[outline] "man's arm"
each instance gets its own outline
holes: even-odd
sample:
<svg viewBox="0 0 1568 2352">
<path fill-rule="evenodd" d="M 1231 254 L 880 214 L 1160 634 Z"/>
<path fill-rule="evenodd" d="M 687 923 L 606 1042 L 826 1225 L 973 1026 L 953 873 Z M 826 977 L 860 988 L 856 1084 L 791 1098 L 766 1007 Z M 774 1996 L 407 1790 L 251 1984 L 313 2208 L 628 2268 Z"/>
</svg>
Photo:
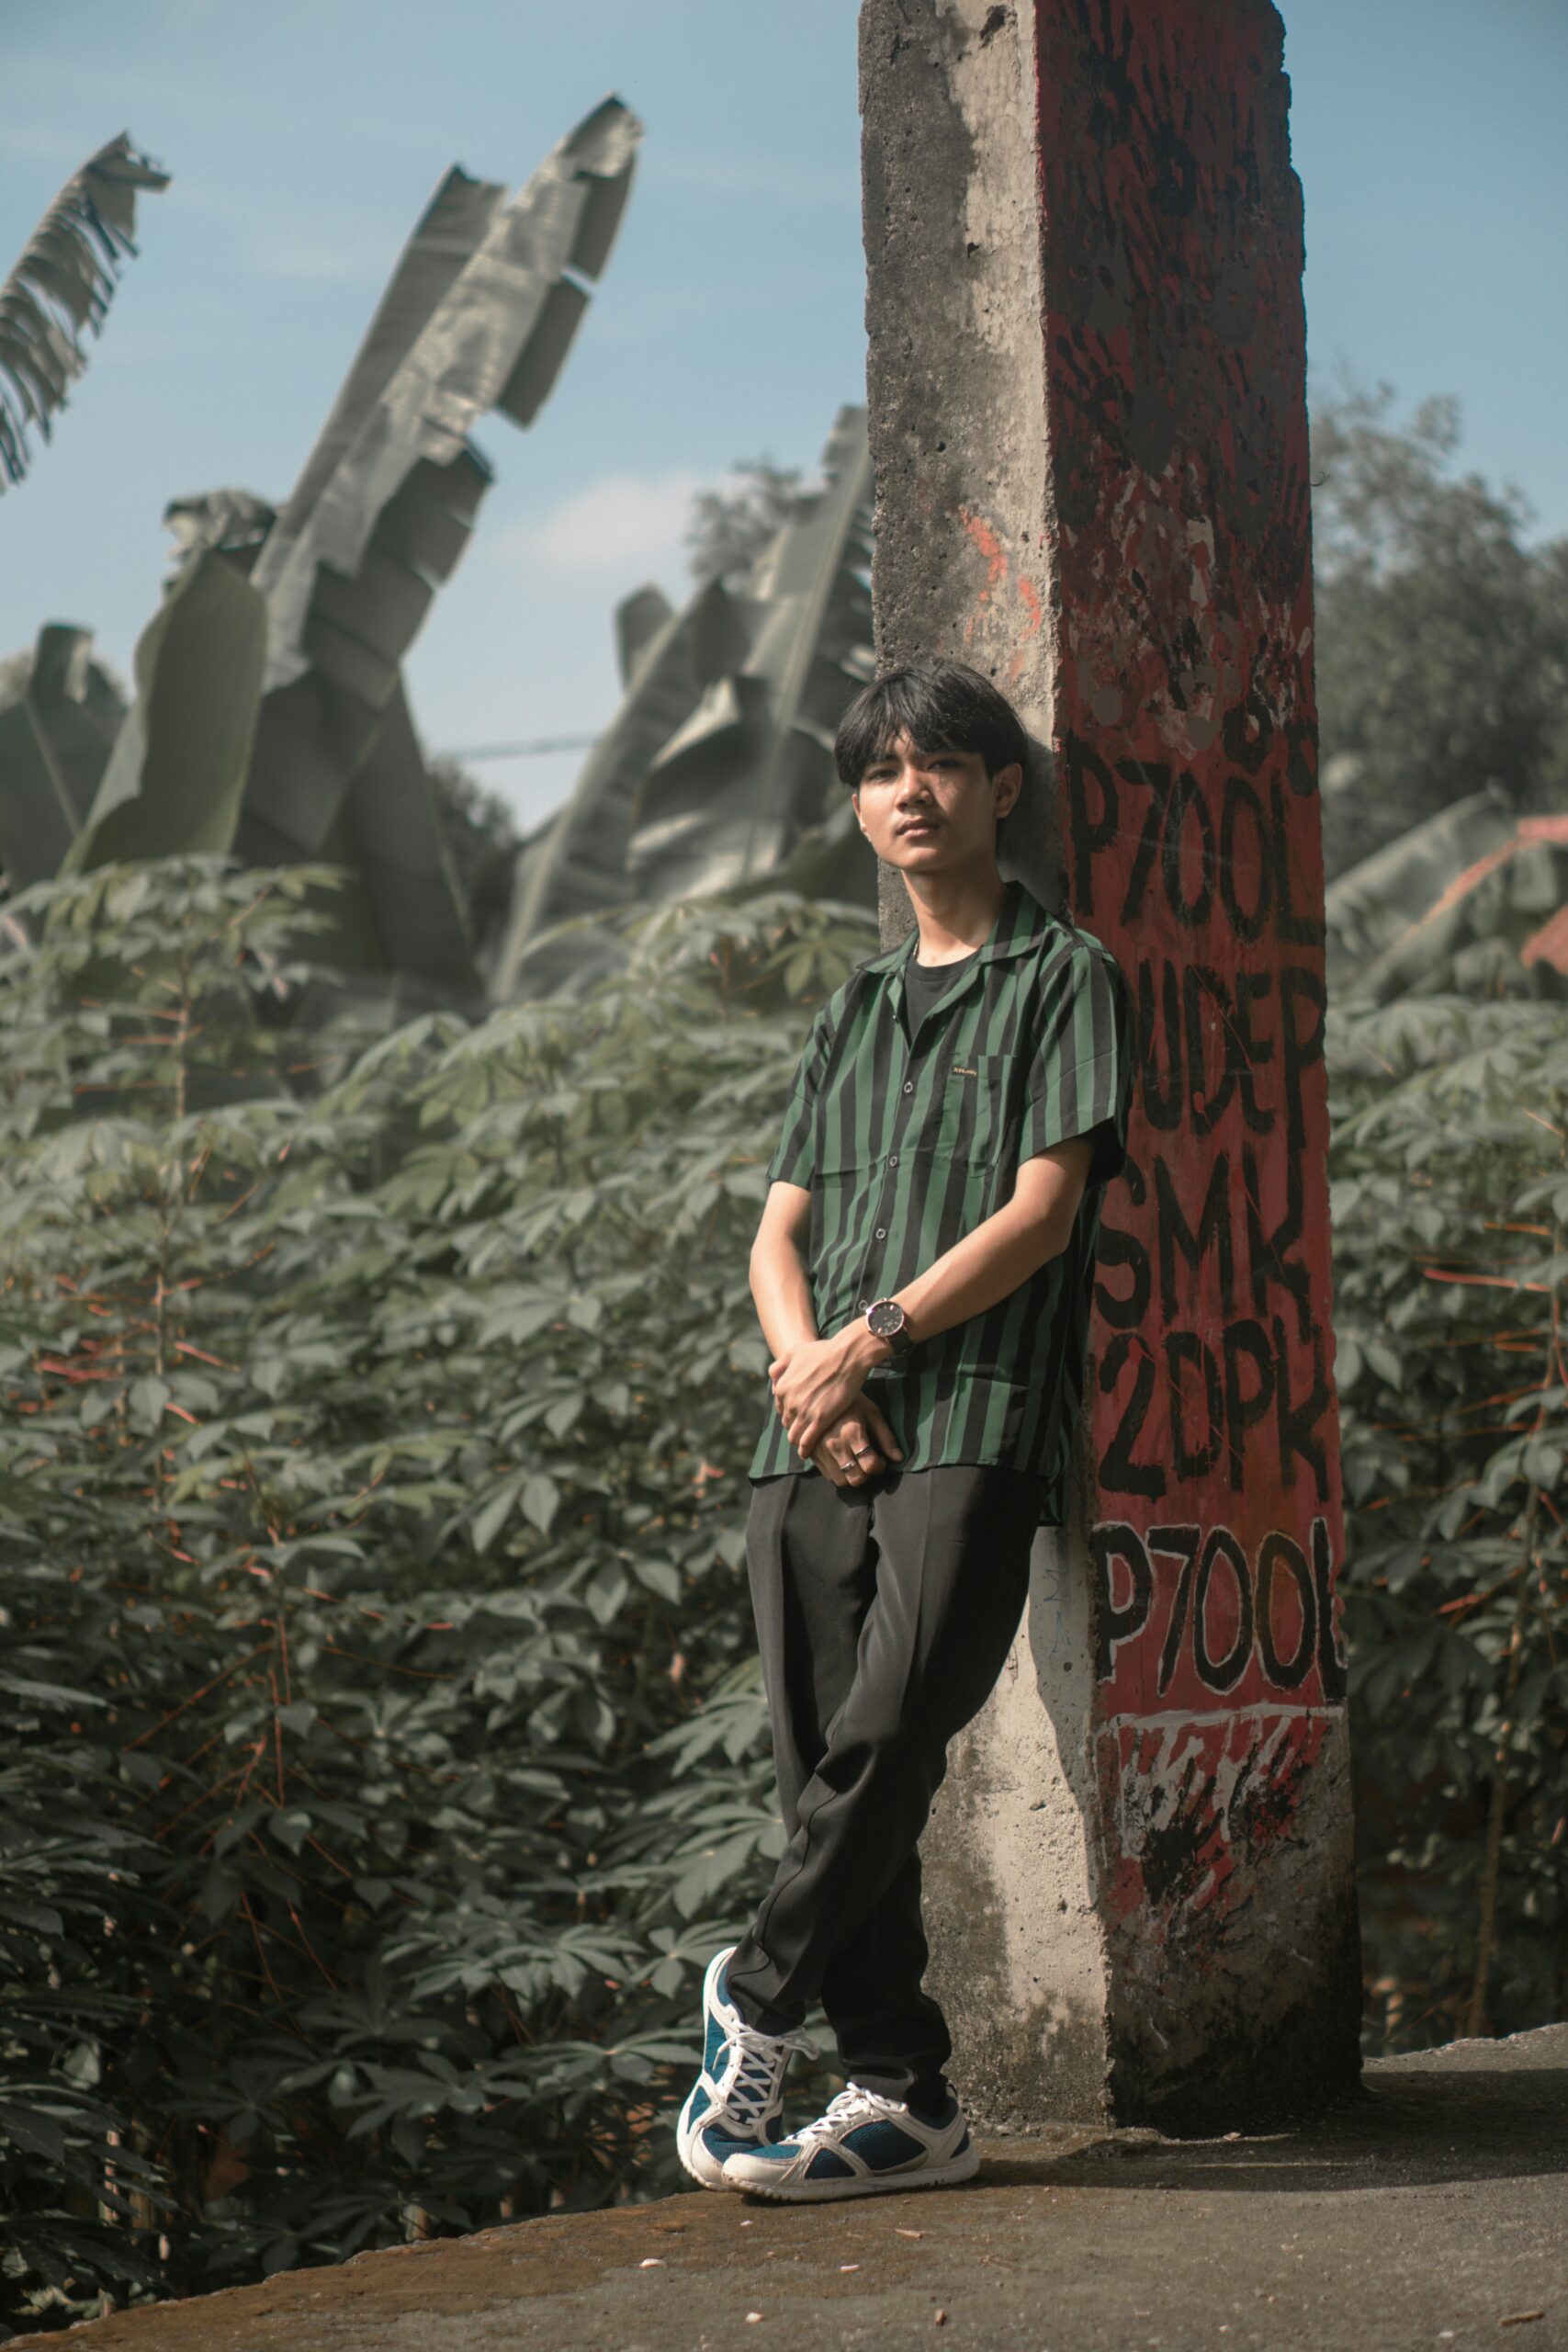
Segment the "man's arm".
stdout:
<svg viewBox="0 0 1568 2352">
<path fill-rule="evenodd" d="M 893 1295 L 905 1311 L 908 1329 L 919 1342 L 987 1309 L 1018 1287 L 1069 1242 L 1094 1148 L 1090 1136 L 1079 1136 L 1028 1159 L 1020 1167 L 1011 1198 Z M 807 1293 L 804 1326 L 781 1317 L 776 1331 L 763 1316 L 763 1331 L 775 1353 L 769 1372 L 777 1408 L 792 1444 L 807 1456 L 858 1395 L 866 1372 L 892 1357 L 891 1343 L 875 1339 L 859 1316 L 828 1339 L 817 1338 Z"/>
<path fill-rule="evenodd" d="M 771 1183 L 749 1264 L 750 1287 L 763 1335 L 775 1360 L 818 1340 L 815 1313 L 800 1245 L 810 1215 L 810 1189 L 777 1181 Z M 861 1391 L 858 1374 L 839 1413 L 826 1419 L 810 1446 L 798 1449 L 836 1484 L 857 1483 L 902 1455 L 883 1413 Z M 856 1461 L 855 1444 L 869 1443 L 875 1452 Z"/>
<path fill-rule="evenodd" d="M 810 1188 L 777 1180 L 770 1184 L 749 1261 L 750 1284 L 762 1332 L 773 1355 L 818 1335 L 809 1282 L 798 1243 L 810 1217 Z"/>
<path fill-rule="evenodd" d="M 1033 1013 L 1026 1052 L 1025 1113 L 1019 1166 L 1010 1200 L 896 1294 L 915 1341 L 926 1340 L 996 1304 L 1067 1247 L 1088 1176 L 1103 1182 L 1122 1166 L 1132 1082 L 1132 997 L 1122 969 L 1102 944 L 1083 933 L 1067 956 L 1057 959 Z M 793 1444 L 808 1453 L 825 1426 L 831 1425 L 873 1364 L 886 1361 L 893 1351 L 857 1317 L 830 1338 L 790 1337 L 769 1367 L 774 1400 Z M 773 1175 L 803 1173 L 774 1165 Z"/>
</svg>

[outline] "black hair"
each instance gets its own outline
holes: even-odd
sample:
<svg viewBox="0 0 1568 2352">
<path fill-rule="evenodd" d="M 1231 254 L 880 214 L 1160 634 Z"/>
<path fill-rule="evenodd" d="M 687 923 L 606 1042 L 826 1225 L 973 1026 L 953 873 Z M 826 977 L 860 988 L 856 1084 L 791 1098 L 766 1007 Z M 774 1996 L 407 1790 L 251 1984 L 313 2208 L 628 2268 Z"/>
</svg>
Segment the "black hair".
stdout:
<svg viewBox="0 0 1568 2352">
<path fill-rule="evenodd" d="M 1027 767 L 1030 748 L 1026 732 L 1014 709 L 991 681 L 964 663 L 944 661 L 908 665 L 885 674 L 862 690 L 845 711 L 836 733 L 834 754 L 839 777 L 851 789 L 858 789 L 868 766 L 886 754 L 902 735 L 921 752 L 948 751 L 980 754 L 988 778 L 1013 763 Z"/>
</svg>

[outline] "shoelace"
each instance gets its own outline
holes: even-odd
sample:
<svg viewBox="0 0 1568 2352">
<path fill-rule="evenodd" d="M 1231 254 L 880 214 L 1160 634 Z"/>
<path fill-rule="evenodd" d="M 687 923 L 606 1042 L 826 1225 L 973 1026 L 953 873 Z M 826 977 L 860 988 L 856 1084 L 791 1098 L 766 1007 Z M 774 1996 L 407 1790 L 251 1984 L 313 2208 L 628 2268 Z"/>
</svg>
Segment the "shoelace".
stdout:
<svg viewBox="0 0 1568 2352">
<path fill-rule="evenodd" d="M 830 2101 L 823 2113 L 791 2136 L 797 2144 L 815 2144 L 833 2137 L 849 2123 L 878 2120 L 892 2117 L 895 2120 L 899 2111 L 897 2105 L 858 2086 L 851 2085 Z"/>
<path fill-rule="evenodd" d="M 731 2044 L 739 2052 L 722 2104 L 739 2122 L 750 2126 L 776 2095 L 786 2055 L 797 2050 L 815 2057 L 818 2053 L 814 2041 L 799 2030 L 779 2038 L 763 2035 L 741 2021 Z"/>
</svg>

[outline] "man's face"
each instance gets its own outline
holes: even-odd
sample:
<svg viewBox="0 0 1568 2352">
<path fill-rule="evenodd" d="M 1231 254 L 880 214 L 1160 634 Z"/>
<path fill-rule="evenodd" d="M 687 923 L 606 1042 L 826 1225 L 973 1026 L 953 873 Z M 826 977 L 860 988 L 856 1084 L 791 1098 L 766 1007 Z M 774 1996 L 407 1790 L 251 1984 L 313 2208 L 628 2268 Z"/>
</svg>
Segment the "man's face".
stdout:
<svg viewBox="0 0 1568 2352">
<path fill-rule="evenodd" d="M 863 831 L 877 854 L 887 863 L 910 873 L 940 873 L 968 865 L 994 865 L 997 824 L 1013 805 L 1022 786 L 1022 770 L 1015 763 L 988 777 L 979 752 L 918 749 L 906 735 L 899 737 L 884 756 L 869 764 L 852 798 Z"/>
</svg>

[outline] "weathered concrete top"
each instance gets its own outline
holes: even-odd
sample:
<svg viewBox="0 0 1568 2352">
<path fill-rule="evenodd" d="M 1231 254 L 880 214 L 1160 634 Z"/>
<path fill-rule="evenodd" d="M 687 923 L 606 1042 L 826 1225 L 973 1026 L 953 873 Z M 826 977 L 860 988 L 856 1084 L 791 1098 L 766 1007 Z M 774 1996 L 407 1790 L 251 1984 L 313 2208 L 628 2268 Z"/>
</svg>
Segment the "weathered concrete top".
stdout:
<svg viewBox="0 0 1568 2352">
<path fill-rule="evenodd" d="M 68 2341 L 99 2352 L 758 2352 L 771 2341 L 811 2352 L 876 2352 L 931 2340 L 1000 2352 L 1173 2352 L 1247 2346 L 1268 2352 L 1456 2352 L 1517 2340 L 1521 2352 L 1568 2346 L 1568 2024 L 1499 2041 L 1470 2041 L 1370 2067 L 1359 2103 L 1304 2130 L 1245 2140 L 1172 2143 L 1150 2134 L 1065 2131 L 1052 2139 L 991 2143 L 977 2182 L 961 2189 L 784 2210 L 703 2193 L 574 2218 L 547 2218 L 276 2277 L 264 2284 L 98 2321 L 60 2335 L 13 2338 L 10 2352 Z"/>
</svg>

